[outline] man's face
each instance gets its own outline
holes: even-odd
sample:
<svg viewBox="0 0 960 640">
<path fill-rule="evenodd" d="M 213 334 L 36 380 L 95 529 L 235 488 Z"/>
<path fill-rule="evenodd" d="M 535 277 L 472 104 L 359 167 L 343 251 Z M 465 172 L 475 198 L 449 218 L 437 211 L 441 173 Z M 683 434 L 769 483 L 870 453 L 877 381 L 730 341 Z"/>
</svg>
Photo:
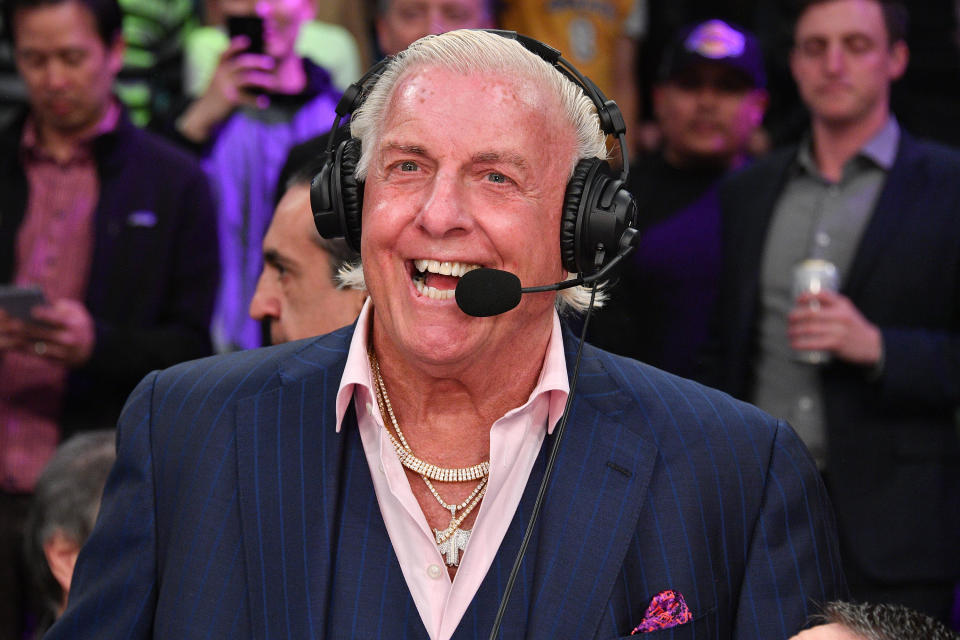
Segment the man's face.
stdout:
<svg viewBox="0 0 960 640">
<path fill-rule="evenodd" d="M 890 83 L 901 76 L 906 68 L 908 53 L 905 43 L 890 44 L 880 4 L 874 0 L 833 0 L 811 6 L 800 16 L 795 29 L 795 45 L 790 58 L 792 72 L 801 96 L 815 121 L 839 125 L 856 123 L 888 110 Z"/>
<path fill-rule="evenodd" d="M 493 21 L 488 9 L 488 0 L 390 0 L 388 10 L 376 19 L 376 28 L 378 44 L 385 55 L 395 55 L 423 36 L 442 33 L 453 30 L 467 28 L 493 28 Z"/>
<path fill-rule="evenodd" d="M 767 95 L 764 90 L 754 88 L 749 79 L 740 72 L 725 65 L 704 62 L 690 66 L 675 77 L 655 88 L 654 95 L 655 112 L 663 133 L 666 157 L 677 164 L 716 163 L 727 164 L 745 152 L 751 135 L 761 123 L 767 102 Z"/>
<path fill-rule="evenodd" d="M 47 127 L 68 135 L 79 133 L 97 124 L 109 105 L 114 78 L 122 66 L 123 44 L 119 37 L 110 48 L 100 39 L 94 15 L 82 4 L 72 1 L 20 10 L 13 17 L 14 49 L 17 68 L 26 85 L 32 112 L 41 127 Z"/>
<path fill-rule="evenodd" d="M 263 20 L 264 52 L 278 60 L 293 54 L 296 41 L 301 25 L 312 18 L 314 14 L 311 0 L 222 0 L 221 8 L 225 16 L 259 15 Z"/>
<path fill-rule="evenodd" d="M 575 154 L 575 138 L 554 97 L 531 86 L 531 82 L 483 74 L 461 75 L 431 66 L 410 71 L 395 87 L 369 167 L 363 203 L 362 255 L 367 284 L 375 305 L 375 338 L 385 337 L 394 354 L 422 365 L 468 365 L 484 354 L 519 353 L 532 334 L 552 323 L 553 293 L 527 295 L 515 310 L 489 318 L 471 318 L 459 310 L 453 296 L 460 267 L 477 265 L 511 271 L 526 285 L 553 283 L 564 277 L 558 240 L 561 205 Z M 450 263 L 452 276 L 431 272 Z M 436 261 L 432 267 L 419 261 Z"/>
<path fill-rule="evenodd" d="M 288 190 L 279 203 L 263 242 L 264 265 L 249 311 L 252 318 L 269 322 L 271 343 L 276 344 L 327 333 L 353 322 L 359 313 L 364 297 L 363 291 L 337 289 L 332 280 L 330 255 L 319 247 L 313 239 L 318 234 L 312 223 L 308 185 L 296 185 Z"/>
<path fill-rule="evenodd" d="M 865 640 L 862 636 L 837 623 L 822 625 L 805 630 L 789 639 L 791 640 Z"/>
</svg>

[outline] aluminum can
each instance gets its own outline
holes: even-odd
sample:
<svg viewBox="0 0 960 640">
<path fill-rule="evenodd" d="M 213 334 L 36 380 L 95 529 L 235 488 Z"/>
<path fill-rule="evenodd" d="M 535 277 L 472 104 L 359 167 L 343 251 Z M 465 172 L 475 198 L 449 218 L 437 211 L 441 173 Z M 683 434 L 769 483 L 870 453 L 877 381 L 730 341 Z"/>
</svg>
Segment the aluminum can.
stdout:
<svg viewBox="0 0 960 640">
<path fill-rule="evenodd" d="M 838 272 L 835 265 L 831 262 L 821 259 L 806 259 L 794 266 L 792 291 L 794 299 L 805 293 L 818 293 L 822 291 L 837 291 L 839 283 Z M 794 351 L 795 360 L 809 364 L 823 364 L 829 362 L 831 358 L 830 352 L 818 350 Z"/>
</svg>

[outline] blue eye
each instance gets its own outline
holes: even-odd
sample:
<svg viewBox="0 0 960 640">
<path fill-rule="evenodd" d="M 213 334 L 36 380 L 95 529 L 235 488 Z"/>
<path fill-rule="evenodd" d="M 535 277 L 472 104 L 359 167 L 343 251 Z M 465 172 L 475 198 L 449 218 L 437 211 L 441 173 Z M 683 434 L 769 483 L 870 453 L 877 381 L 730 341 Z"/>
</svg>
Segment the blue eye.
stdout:
<svg viewBox="0 0 960 640">
<path fill-rule="evenodd" d="M 500 184 L 506 183 L 508 179 L 502 174 L 498 173 L 491 173 L 487 176 L 489 181 Z"/>
</svg>

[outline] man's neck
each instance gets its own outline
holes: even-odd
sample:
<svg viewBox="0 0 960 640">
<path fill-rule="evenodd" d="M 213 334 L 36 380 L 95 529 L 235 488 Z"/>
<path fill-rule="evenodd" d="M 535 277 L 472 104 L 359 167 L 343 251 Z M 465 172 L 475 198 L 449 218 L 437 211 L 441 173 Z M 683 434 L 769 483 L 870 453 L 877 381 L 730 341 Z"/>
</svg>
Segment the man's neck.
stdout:
<svg viewBox="0 0 960 640">
<path fill-rule="evenodd" d="M 814 118 L 812 124 L 813 155 L 821 175 L 830 182 L 839 182 L 842 177 L 844 165 L 852 158 L 872 139 L 882 130 L 889 118 L 889 108 L 885 106 L 876 110 L 867 117 L 853 122 L 831 122 Z"/>
<path fill-rule="evenodd" d="M 89 124 L 77 129 L 61 129 L 44 122 L 37 120 L 36 128 L 40 147 L 57 161 L 65 162 L 75 155 L 77 149 L 92 138 L 109 111 L 110 103 L 107 103 L 100 111 L 97 117 Z"/>
<path fill-rule="evenodd" d="M 511 410 L 524 404 L 537 384 L 550 338 L 553 318 L 542 327 L 530 327 L 531 338 L 520 348 L 497 350 L 490 362 L 478 364 L 476 360 L 438 369 L 431 366 L 412 366 L 382 337 L 374 339 L 377 355 L 392 403 L 412 448 L 427 459 L 447 459 L 450 466 L 469 466 L 489 453 L 489 430 L 493 423 Z"/>
</svg>

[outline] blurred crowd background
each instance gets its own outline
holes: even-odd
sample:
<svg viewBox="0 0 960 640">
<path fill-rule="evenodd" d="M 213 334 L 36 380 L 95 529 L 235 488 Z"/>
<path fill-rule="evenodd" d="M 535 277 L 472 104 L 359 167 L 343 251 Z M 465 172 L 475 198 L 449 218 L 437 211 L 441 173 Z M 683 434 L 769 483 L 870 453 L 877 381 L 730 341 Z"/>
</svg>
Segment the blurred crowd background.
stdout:
<svg viewBox="0 0 960 640">
<path fill-rule="evenodd" d="M 725 198 L 761 196 L 764 178 L 745 186 L 728 178 L 787 148 L 791 159 L 810 144 L 811 112 L 790 70 L 798 6 L 788 1 L 708 0 L 119 0 L 119 14 L 112 0 L 4 0 L 0 65 L 0 231 L 0 283 L 39 286 L 52 309 L 37 328 L 0 316 L 0 640 L 39 634 L 63 608 L 75 556 L 90 530 L 109 464 L 112 427 L 128 394 L 147 371 L 196 357 L 317 335 L 352 322 L 365 298 L 335 277 L 357 254 L 342 242 L 320 239 L 309 214 L 309 182 L 330 139 L 342 140 L 347 129 L 332 130 L 338 98 L 372 64 L 424 35 L 460 28 L 504 28 L 530 35 L 557 48 L 621 107 L 627 123 L 632 189 L 638 200 L 644 239 L 637 257 L 614 287 L 609 307 L 597 314 L 590 339 L 599 345 L 762 402 L 798 427 L 830 486 L 841 474 L 823 435 L 836 420 L 827 410 L 813 418 L 825 396 L 817 368 L 798 372 L 761 357 L 762 373 L 796 384 L 793 389 L 753 387 L 741 392 L 710 374 L 710 326 L 723 288 Z M 911 1 L 905 41 L 910 61 L 889 94 L 894 152 L 901 132 L 936 142 L 943 173 L 903 201 L 945 198 L 939 206 L 960 218 L 950 187 L 960 165 L 951 148 L 960 141 L 960 1 Z M 914 492 L 929 499 L 939 525 L 952 532 L 960 511 L 953 361 L 939 379 L 949 387 L 935 403 L 953 427 L 932 429 L 919 418 L 910 423 L 938 433 L 923 455 L 934 449 L 949 475 L 920 478 Z M 920 603 L 881 590 L 863 591 L 871 599 L 904 602 L 960 629 L 960 539 L 952 538 L 953 551 L 924 582 Z M 937 247 L 920 244 L 910 252 L 929 258 L 925 273 L 944 273 L 943 324 L 951 350 L 960 342 L 960 320 L 953 305 L 957 255 L 937 260 Z M 862 377 L 894 375 L 898 354 L 890 343 Z M 900 575 L 862 566 L 850 570 L 863 585 L 896 584 Z M 881 183 L 848 187 L 875 203 L 883 179 L 867 172 L 862 179 Z M 771 331 L 780 325 L 766 312 L 745 330 Z M 960 247 L 953 223 L 930 234 Z M 857 233 L 833 235 L 850 245 L 840 258 L 851 262 Z M 870 157 L 886 172 L 894 160 L 875 148 Z M 71 59 L 72 46 L 87 57 Z M 832 238 L 813 234 L 826 247 Z"/>
</svg>

